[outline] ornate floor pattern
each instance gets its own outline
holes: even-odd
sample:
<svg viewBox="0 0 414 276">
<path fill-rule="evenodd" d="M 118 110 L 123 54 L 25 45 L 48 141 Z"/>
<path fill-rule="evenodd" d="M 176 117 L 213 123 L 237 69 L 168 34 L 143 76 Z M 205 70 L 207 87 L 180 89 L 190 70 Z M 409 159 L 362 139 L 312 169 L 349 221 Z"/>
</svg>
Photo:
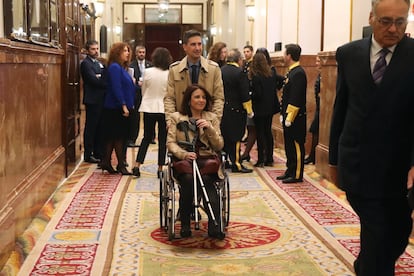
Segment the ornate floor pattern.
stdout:
<svg viewBox="0 0 414 276">
<path fill-rule="evenodd" d="M 19 239 L 14 253 L 0 275 L 107 275 L 252 275 L 342 275 L 353 275 L 352 263 L 359 250 L 359 230 L 358 219 L 346 201 L 344 193 L 318 175 L 312 166 L 305 166 L 306 175 L 304 183 L 287 185 L 282 184 L 274 178 L 284 171 L 284 159 L 276 157 L 274 167 L 256 168 L 252 174 L 240 174 L 230 173 L 231 196 L 230 219 L 226 238 L 222 241 L 209 238 L 206 231 L 207 221 L 204 213 L 200 230 L 194 230 L 191 238 L 169 241 L 165 232 L 159 228 L 159 182 L 156 175 L 157 146 L 151 145 L 145 163 L 141 168 L 141 178 L 123 177 L 119 175 L 102 174 L 94 165 L 84 163 L 63 183 L 40 212 L 31 225 Z M 396 266 L 396 275 L 414 275 L 414 247 L 410 244 Z M 137 149 L 129 149 L 128 163 L 133 164 Z M 255 162 L 256 154 L 253 150 L 251 163 L 244 163 L 250 168 Z M 276 150 L 276 156 L 284 154 Z M 177 222 L 177 233 L 180 226 Z"/>
<path fill-rule="evenodd" d="M 353 275 L 349 260 L 336 252 L 319 237 L 317 231 L 309 229 L 309 225 L 293 212 L 288 203 L 281 199 L 269 184 L 269 180 L 258 175 L 257 171 L 251 174 L 230 174 L 231 196 L 230 224 L 227 230 L 227 236 L 223 241 L 212 239 L 207 236 L 205 218 L 199 230 L 194 230 L 191 238 L 169 241 L 165 232 L 159 228 L 159 200 L 158 196 L 159 182 L 154 178 L 156 166 L 149 161 L 143 169 L 143 176 L 131 182 L 123 203 L 114 244 L 113 259 L 109 275 L 187 275 L 191 273 L 200 275 Z M 149 152 L 147 158 L 151 160 L 156 152 Z M 278 159 L 274 167 L 284 165 Z"/>
<path fill-rule="evenodd" d="M 113 224 L 117 223 L 118 202 L 122 200 L 129 178 L 118 175 L 111 175 L 95 170 L 96 166 L 89 166 L 88 170 L 67 195 L 54 214 L 43 233 L 21 267 L 18 275 L 106 275 L 108 268 L 106 261 L 111 250 L 112 232 Z"/>
</svg>

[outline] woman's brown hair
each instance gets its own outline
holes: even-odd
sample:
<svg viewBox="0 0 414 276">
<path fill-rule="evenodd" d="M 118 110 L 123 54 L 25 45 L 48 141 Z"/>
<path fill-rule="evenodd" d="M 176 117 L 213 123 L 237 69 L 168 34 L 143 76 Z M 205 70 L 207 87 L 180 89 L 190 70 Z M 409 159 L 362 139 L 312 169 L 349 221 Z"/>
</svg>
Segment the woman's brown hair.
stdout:
<svg viewBox="0 0 414 276">
<path fill-rule="evenodd" d="M 153 66 L 161 69 L 165 71 L 165 70 L 169 69 L 169 66 L 172 62 L 172 57 L 168 49 L 166 48 L 161 47 L 157 47 L 153 52 L 151 56 L 151 60 L 153 64 Z"/>
<path fill-rule="evenodd" d="M 250 65 L 249 72 L 248 74 L 250 79 L 254 76 L 258 76 L 269 77 L 272 75 L 272 71 L 264 54 L 260 52 L 256 52 L 256 54 L 254 55 L 252 63 Z"/>
<path fill-rule="evenodd" d="M 212 107 L 212 98 L 210 94 L 207 90 L 206 88 L 197 84 L 193 84 L 189 86 L 188 86 L 184 93 L 180 110 L 178 110 L 181 114 L 186 115 L 190 117 L 192 116 L 191 108 L 190 107 L 191 97 L 194 91 L 198 89 L 202 90 L 205 94 L 206 100 L 206 105 L 204 109 L 204 111 L 211 111 Z"/>
<path fill-rule="evenodd" d="M 127 48 L 129 53 L 131 53 L 131 49 L 128 43 L 120 42 L 113 44 L 110 50 L 109 56 L 108 65 L 110 65 L 115 62 L 121 65 L 121 67 L 126 68 L 128 68 L 130 63 L 131 55 L 129 55 L 129 59 L 130 60 L 126 61 L 121 60 L 121 56 L 126 46 Z"/>
</svg>

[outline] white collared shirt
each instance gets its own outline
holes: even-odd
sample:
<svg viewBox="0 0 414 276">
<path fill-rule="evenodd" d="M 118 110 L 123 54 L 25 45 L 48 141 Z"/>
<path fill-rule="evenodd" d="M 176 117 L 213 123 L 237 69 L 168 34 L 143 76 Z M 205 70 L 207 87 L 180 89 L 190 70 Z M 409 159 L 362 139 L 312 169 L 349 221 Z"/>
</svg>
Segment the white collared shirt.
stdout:
<svg viewBox="0 0 414 276">
<path fill-rule="evenodd" d="M 371 46 L 370 57 L 371 73 L 373 70 L 376 62 L 380 56 L 380 52 L 382 49 L 382 48 L 374 38 L 374 36 L 372 36 L 372 41 Z M 388 47 L 388 49 L 390 52 L 385 57 L 387 65 L 388 65 L 392 57 L 392 55 L 395 49 L 396 45 L 392 45 L 394 46 Z"/>
</svg>

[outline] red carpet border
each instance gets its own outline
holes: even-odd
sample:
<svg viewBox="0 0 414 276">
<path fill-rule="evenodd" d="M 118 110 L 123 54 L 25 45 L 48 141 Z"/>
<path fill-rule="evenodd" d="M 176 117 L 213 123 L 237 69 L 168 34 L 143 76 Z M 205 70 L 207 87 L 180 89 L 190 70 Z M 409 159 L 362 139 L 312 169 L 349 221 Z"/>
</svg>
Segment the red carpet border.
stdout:
<svg viewBox="0 0 414 276">
<path fill-rule="evenodd" d="M 118 204 L 122 199 L 129 178 L 118 175 L 112 175 L 96 171 L 92 168 L 72 191 L 73 196 L 67 195 L 65 200 L 55 214 L 37 243 L 20 270 L 19 275 L 104 275 L 108 269 L 106 260 L 110 258 L 112 242 L 112 226 L 117 223 Z"/>
<path fill-rule="evenodd" d="M 332 246 L 332 250 L 337 250 L 338 255 L 345 250 L 355 258 L 359 252 L 359 218 L 353 211 L 350 206 L 341 204 L 336 196 L 329 196 L 330 193 L 326 193 L 326 189 L 311 179 L 306 177 L 303 183 L 293 184 L 284 184 L 275 178 L 284 173 L 284 170 L 266 170 L 266 173 L 273 182 L 278 191 L 282 190 L 284 194 L 280 197 L 299 208 L 294 207 L 298 215 L 300 216 L 310 224 L 315 224 L 319 225 L 326 231 L 326 235 L 321 235 L 321 238 L 325 240 L 327 244 L 333 245 L 332 238 L 336 239 L 339 247 Z M 396 275 L 414 275 L 414 249 L 412 245 L 408 245 L 406 252 L 400 258 L 396 266 Z"/>
</svg>

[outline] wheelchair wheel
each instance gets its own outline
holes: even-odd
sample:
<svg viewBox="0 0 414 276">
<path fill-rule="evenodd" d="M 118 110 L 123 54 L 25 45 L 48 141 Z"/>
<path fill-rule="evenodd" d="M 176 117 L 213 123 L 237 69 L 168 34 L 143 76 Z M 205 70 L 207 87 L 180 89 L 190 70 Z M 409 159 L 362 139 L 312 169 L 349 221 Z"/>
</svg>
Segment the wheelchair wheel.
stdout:
<svg viewBox="0 0 414 276">
<path fill-rule="evenodd" d="M 230 178 L 226 177 L 223 189 L 223 203 L 224 205 L 222 211 L 223 209 L 223 218 L 224 218 L 223 222 L 224 227 L 227 227 L 229 225 L 230 215 L 230 190 L 229 179 Z"/>
<path fill-rule="evenodd" d="M 167 214 L 168 208 L 168 189 L 167 170 L 163 171 L 162 177 L 160 179 L 160 227 L 165 230 L 167 230 L 167 226 L 168 212 Z"/>
<path fill-rule="evenodd" d="M 174 239 L 175 239 L 175 211 L 176 213 L 175 206 L 175 186 L 174 182 L 171 178 L 167 183 L 168 191 L 168 196 L 167 207 L 168 205 L 167 212 L 167 217 L 166 222 L 168 223 L 167 227 L 168 233 L 168 238 L 170 241 Z"/>
<path fill-rule="evenodd" d="M 221 211 L 220 215 L 221 229 L 224 233 L 224 228 L 228 226 L 230 217 L 230 197 L 229 182 L 228 177 L 224 177 L 226 178 L 218 184 L 219 189 L 217 190 L 219 197 L 220 211 Z"/>
</svg>

